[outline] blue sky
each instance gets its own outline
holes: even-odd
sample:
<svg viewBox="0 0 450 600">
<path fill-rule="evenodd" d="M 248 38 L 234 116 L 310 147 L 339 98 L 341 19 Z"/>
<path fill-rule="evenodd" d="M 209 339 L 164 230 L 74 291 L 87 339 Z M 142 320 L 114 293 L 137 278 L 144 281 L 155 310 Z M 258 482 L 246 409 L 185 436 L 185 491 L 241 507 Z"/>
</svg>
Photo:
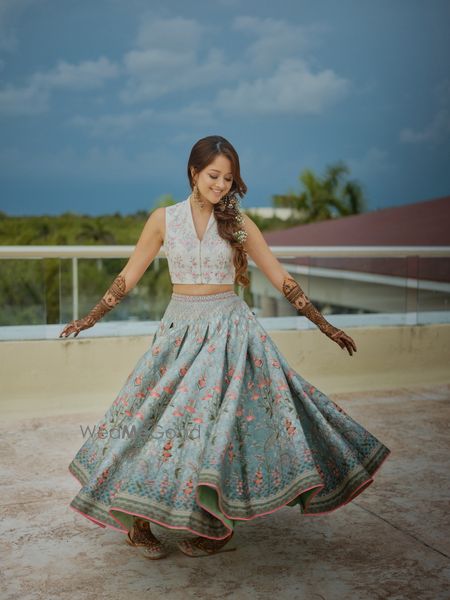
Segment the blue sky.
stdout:
<svg viewBox="0 0 450 600">
<path fill-rule="evenodd" d="M 199 138 L 216 133 L 228 138 L 240 155 L 242 177 L 249 188 L 241 206 L 271 206 L 271 195 L 301 190 L 298 176 L 307 167 L 321 175 L 328 164 L 343 160 L 351 169 L 349 177 L 362 183 L 370 210 L 429 199 L 450 194 L 450 3 L 446 0 L 334 1 L 198 0 L 194 2 L 137 0 L 0 0 L 0 209 L 10 214 L 56 214 L 67 211 L 89 214 L 150 210 L 161 195 L 170 194 L 182 201 L 190 193 L 185 169 L 191 147 Z"/>
</svg>

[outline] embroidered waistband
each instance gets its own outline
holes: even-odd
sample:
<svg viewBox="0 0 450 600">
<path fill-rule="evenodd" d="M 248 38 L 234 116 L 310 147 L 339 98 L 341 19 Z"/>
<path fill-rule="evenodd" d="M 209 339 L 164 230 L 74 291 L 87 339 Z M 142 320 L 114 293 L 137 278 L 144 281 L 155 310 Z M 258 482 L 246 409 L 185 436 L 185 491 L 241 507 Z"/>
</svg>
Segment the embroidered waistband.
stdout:
<svg viewBox="0 0 450 600">
<path fill-rule="evenodd" d="M 178 300 L 189 302 L 204 301 L 209 301 L 232 297 L 234 296 L 239 297 L 232 289 L 227 291 L 205 295 L 199 295 L 183 294 L 172 292 L 172 298 Z"/>
</svg>

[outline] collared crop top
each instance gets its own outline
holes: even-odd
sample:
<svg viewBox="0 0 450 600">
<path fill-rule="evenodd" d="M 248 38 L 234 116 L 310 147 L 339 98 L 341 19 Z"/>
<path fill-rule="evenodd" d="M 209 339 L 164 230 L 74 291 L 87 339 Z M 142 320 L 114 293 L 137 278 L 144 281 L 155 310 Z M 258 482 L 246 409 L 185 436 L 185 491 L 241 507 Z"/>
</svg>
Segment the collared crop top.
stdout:
<svg viewBox="0 0 450 600">
<path fill-rule="evenodd" d="M 213 210 L 211 214 L 202 240 L 200 242 L 195 229 L 189 197 L 187 199 L 170 206 L 165 207 L 165 237 L 163 246 L 168 262 L 169 271 L 172 283 L 234 284 L 235 270 L 232 257 L 233 250 L 230 244 L 219 235 Z"/>
</svg>

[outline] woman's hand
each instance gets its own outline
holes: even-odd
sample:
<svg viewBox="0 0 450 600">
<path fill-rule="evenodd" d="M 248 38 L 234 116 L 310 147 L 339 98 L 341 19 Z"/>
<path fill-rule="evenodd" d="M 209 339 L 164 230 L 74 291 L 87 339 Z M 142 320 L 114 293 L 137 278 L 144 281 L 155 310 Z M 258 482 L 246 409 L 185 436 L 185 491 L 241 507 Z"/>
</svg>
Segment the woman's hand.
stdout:
<svg viewBox="0 0 450 600">
<path fill-rule="evenodd" d="M 282 290 L 283 294 L 294 307 L 299 315 L 305 316 L 312 322 L 328 337 L 337 343 L 342 349 L 346 348 L 350 355 L 357 351 L 356 345 L 352 338 L 343 331 L 335 327 L 330 323 L 326 319 L 310 300 L 306 295 L 296 280 L 291 277 L 286 271 L 282 284 Z"/>
<path fill-rule="evenodd" d="M 118 304 L 128 291 L 125 277 L 121 272 L 114 280 L 112 284 L 100 301 L 98 302 L 84 318 L 73 321 L 66 326 L 62 331 L 59 337 L 68 337 L 71 333 L 75 332 L 74 338 L 76 337 L 80 331 L 91 327 Z"/>
<path fill-rule="evenodd" d="M 95 322 L 87 316 L 86 317 L 70 322 L 61 332 L 59 337 L 68 337 L 71 333 L 75 333 L 74 338 L 78 335 L 81 330 L 87 329 L 93 326 Z"/>
<path fill-rule="evenodd" d="M 338 329 L 333 333 L 328 334 L 328 337 L 334 341 L 339 344 L 342 349 L 347 349 L 351 357 L 353 353 L 357 351 L 356 345 L 353 339 L 342 330 Z"/>
</svg>

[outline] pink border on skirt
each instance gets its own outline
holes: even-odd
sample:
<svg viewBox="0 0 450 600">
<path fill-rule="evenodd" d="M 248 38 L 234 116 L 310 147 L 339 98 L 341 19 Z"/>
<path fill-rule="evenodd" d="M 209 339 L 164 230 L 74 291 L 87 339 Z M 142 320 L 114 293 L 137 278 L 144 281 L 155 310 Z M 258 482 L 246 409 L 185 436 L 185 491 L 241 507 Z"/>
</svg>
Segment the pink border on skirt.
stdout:
<svg viewBox="0 0 450 600">
<path fill-rule="evenodd" d="M 196 490 L 196 500 L 198 505 L 220 521 L 226 527 L 229 532 L 233 532 L 223 521 L 220 515 L 215 514 L 198 500 L 198 486 L 203 485 L 215 489 L 217 494 L 219 507 L 224 515 L 228 518 L 235 521 L 248 521 L 277 511 L 284 507 L 301 494 L 310 490 L 317 488 L 315 492 L 309 499 L 304 510 L 306 511 L 311 501 L 323 488 L 325 484 L 318 484 L 297 492 L 290 500 L 272 510 L 257 514 L 250 517 L 234 517 L 228 514 L 223 510 L 221 493 L 219 488 L 215 485 L 210 483 L 198 482 Z M 219 540 L 228 537 L 229 533 L 221 538 L 207 536 L 189 527 L 181 526 L 174 526 L 140 513 L 136 513 L 125 510 L 120 507 L 111 506 L 108 512 L 113 519 L 120 524 L 120 528 L 114 526 L 94 518 L 71 506 L 68 507 L 82 515 L 92 522 L 102 527 L 107 527 L 125 534 L 129 533 L 118 519 L 110 512 L 116 510 L 124 513 L 142 518 L 155 523 L 166 528 L 174 530 L 184 530 L 206 538 Z M 390 449 L 389 452 L 384 458 L 369 478 L 358 486 L 351 496 L 343 503 L 333 509 L 318 513 L 313 513 L 301 512 L 305 516 L 319 516 L 333 512 L 349 503 L 374 482 L 374 477 L 387 458 L 393 454 Z M 69 471 L 76 481 L 83 487 L 82 482 L 69 470 Z"/>
</svg>

